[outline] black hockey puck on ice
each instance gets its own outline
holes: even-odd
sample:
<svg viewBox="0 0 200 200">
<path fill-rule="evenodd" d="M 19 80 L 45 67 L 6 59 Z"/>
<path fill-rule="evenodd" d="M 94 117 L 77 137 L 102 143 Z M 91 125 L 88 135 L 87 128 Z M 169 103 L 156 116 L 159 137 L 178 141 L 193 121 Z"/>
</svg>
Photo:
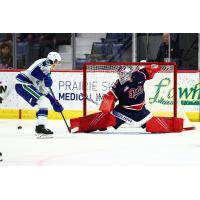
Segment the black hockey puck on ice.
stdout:
<svg viewBox="0 0 200 200">
<path fill-rule="evenodd" d="M 0 162 L 3 161 L 2 157 L 2 153 L 0 151 Z"/>
<path fill-rule="evenodd" d="M 18 126 L 18 128 L 17 126 L 18 130 L 23 128 L 21 127 L 23 126 Z"/>
</svg>

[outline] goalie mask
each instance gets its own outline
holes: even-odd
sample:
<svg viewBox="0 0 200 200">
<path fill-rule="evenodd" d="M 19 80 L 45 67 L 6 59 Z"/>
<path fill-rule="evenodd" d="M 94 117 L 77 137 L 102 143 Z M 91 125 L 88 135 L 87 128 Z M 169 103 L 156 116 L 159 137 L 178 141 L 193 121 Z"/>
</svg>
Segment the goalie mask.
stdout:
<svg viewBox="0 0 200 200">
<path fill-rule="evenodd" d="M 119 81 L 121 85 L 125 84 L 129 79 L 131 76 L 131 72 L 132 70 L 128 67 L 124 66 L 119 68 L 117 74 L 118 72 L 119 77 Z"/>
</svg>

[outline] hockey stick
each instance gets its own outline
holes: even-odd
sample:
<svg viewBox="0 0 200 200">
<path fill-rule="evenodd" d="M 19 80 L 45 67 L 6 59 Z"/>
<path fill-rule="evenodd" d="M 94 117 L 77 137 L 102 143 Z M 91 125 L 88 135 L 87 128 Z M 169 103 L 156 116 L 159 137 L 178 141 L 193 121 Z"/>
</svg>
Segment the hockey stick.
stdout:
<svg viewBox="0 0 200 200">
<path fill-rule="evenodd" d="M 149 115 L 145 118 L 142 120 L 138 122 L 137 122 L 130 118 L 117 111 L 114 110 L 110 113 L 114 116 L 120 119 L 128 124 L 133 125 L 135 128 L 139 128 L 140 127 L 148 121 L 147 118 L 149 118 L 149 119 L 153 116 L 149 116 Z M 82 97 L 96 105 L 99 105 L 99 103 L 98 103 L 92 99 L 86 96 L 86 98 L 81 92 L 80 94 Z"/>
<path fill-rule="evenodd" d="M 65 118 L 62 112 L 63 111 L 60 112 L 63 119 L 66 125 L 69 132 L 70 134 L 71 132 L 71 130 L 67 123 Z M 52 87 L 49 87 L 51 94 L 52 94 L 54 99 L 56 100 L 55 96 L 51 88 Z"/>
</svg>

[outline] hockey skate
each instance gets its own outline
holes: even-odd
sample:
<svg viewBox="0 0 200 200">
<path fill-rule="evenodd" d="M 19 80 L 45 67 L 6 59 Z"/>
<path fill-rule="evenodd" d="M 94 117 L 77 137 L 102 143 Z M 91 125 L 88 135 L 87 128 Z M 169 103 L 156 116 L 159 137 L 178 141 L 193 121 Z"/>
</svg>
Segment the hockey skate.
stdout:
<svg viewBox="0 0 200 200">
<path fill-rule="evenodd" d="M 44 125 L 38 125 L 37 127 L 36 125 L 35 131 L 36 135 L 35 133 L 37 139 L 40 139 L 53 138 L 53 133 L 50 129 L 46 129 Z"/>
</svg>

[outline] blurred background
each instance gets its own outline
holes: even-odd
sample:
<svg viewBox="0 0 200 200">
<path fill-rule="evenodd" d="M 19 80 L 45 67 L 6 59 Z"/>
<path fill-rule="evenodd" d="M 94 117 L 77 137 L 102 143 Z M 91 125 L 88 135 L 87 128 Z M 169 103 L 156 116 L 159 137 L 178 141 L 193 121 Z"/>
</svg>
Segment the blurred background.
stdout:
<svg viewBox="0 0 200 200">
<path fill-rule="evenodd" d="M 196 33 L 0 33 L 0 69 L 26 69 L 37 59 L 46 57 L 50 51 L 58 51 L 61 55 L 62 59 L 62 63 L 59 67 L 59 69 L 70 70 L 82 70 L 84 62 L 94 62 L 98 61 L 103 62 L 135 62 L 143 60 L 150 61 L 172 61 L 177 63 L 178 69 L 185 70 L 199 70 L 199 40 L 200 34 Z"/>
</svg>

